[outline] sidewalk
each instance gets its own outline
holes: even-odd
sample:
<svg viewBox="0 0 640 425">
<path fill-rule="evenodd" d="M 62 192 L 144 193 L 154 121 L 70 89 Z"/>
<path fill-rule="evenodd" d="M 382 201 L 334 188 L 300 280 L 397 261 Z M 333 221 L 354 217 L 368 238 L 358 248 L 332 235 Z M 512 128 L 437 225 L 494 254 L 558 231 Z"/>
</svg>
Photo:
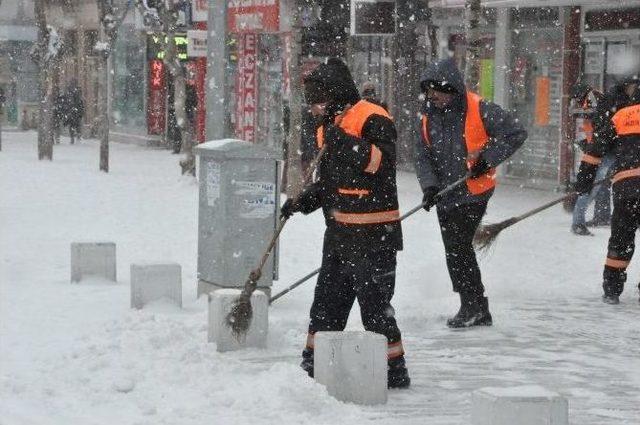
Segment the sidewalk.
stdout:
<svg viewBox="0 0 640 425">
<path fill-rule="evenodd" d="M 640 416 L 640 305 L 635 287 L 640 274 L 637 257 L 629 270 L 629 282 L 618 307 L 600 302 L 600 278 L 609 229 L 595 229 L 596 236 L 584 239 L 569 233 L 570 217 L 559 206 L 504 231 L 481 265 L 496 326 L 457 332 L 445 328 L 446 317 L 457 310 L 457 301 L 451 291 L 435 214 L 419 212 L 404 222 L 405 250 L 399 254 L 395 304 L 413 384 L 409 390 L 390 392 L 388 405 L 365 407 L 339 403 L 298 369 L 314 284 L 310 281 L 271 306 L 268 349 L 219 354 L 207 340 L 207 306 L 204 297 L 196 301 L 197 185 L 194 179 L 179 175 L 178 158 L 163 151 L 127 144 L 113 143 L 109 175 L 97 171 L 98 143 L 56 144 L 53 162 L 37 161 L 35 140 L 20 132 L 3 137 L 0 166 L 0 422 L 12 425 L 43 423 L 56 425 L 85 424 L 187 425 L 232 424 L 408 424 L 457 425 L 470 423 L 470 392 L 480 387 L 540 384 L 569 398 L 570 422 L 575 425 L 638 425 Z M 160 304 L 138 311 L 129 310 L 129 264 L 160 260 L 179 262 L 183 271 L 183 310 Z M 284 231 L 280 249 L 280 279 L 273 288 L 276 292 L 319 265 L 324 224 L 320 212 L 307 216 L 294 216 Z M 69 243 L 76 240 L 109 240 L 117 243 L 118 285 L 92 281 L 69 285 Z M 486 221 L 499 221 L 559 196 L 555 193 L 502 185 L 491 202 Z M 401 211 L 406 211 L 422 200 L 414 174 L 402 172 L 398 177 Z M 361 329 L 357 305 L 347 328 Z"/>
</svg>

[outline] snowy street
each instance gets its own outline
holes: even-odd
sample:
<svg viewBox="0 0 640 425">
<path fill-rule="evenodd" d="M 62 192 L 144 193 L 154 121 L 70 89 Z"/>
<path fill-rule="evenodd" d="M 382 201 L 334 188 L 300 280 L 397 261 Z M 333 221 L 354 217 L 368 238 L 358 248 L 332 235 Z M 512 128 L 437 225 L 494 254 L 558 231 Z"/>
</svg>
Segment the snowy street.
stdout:
<svg viewBox="0 0 640 425">
<path fill-rule="evenodd" d="M 268 348 L 219 354 L 207 340 L 207 300 L 196 296 L 198 182 L 179 173 L 178 157 L 164 150 L 112 143 L 109 175 L 98 171 L 99 145 L 94 139 L 70 145 L 67 137 L 54 147 L 54 161 L 37 161 L 36 132 L 4 132 L 0 154 L 0 425 L 77 425 L 362 424 L 402 424 L 461 425 L 470 423 L 471 392 L 479 388 L 539 384 L 569 399 L 569 418 L 572 425 L 640 425 L 640 309 L 637 286 L 640 276 L 640 256 L 637 252 L 628 270 L 629 278 L 619 306 L 601 303 L 601 278 L 609 228 L 596 228 L 594 237 L 578 237 L 569 231 L 571 216 L 558 206 L 505 230 L 480 264 L 495 326 L 454 332 L 445 326 L 446 318 L 456 312 L 459 301 L 451 289 L 435 213 L 418 212 L 403 224 L 405 250 L 399 254 L 394 306 L 403 337 L 412 388 L 390 391 L 387 405 L 364 407 L 338 402 L 298 368 L 315 281 L 308 282 L 271 305 Z M 280 280 L 274 284 L 274 293 L 319 266 L 324 222 L 320 211 L 309 216 L 295 215 L 284 229 L 280 246 Z M 159 302 L 140 311 L 129 309 L 129 267 L 132 262 L 174 261 L 182 265 L 183 309 Z M 73 241 L 114 241 L 117 246 L 118 284 L 94 280 L 69 284 L 70 245 Z M 486 222 L 497 222 L 556 198 L 559 194 L 501 185 L 489 206 Z M 419 203 L 422 195 L 413 172 L 398 173 L 400 208 L 403 213 Z M 355 306 L 347 328 L 361 329 L 359 313 Z"/>
</svg>

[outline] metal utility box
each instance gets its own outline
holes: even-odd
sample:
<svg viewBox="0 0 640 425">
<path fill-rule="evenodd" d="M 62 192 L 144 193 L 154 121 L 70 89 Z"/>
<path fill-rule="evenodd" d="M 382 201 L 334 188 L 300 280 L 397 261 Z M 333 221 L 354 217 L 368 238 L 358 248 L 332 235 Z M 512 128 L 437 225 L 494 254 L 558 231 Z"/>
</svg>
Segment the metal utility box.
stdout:
<svg viewBox="0 0 640 425">
<path fill-rule="evenodd" d="M 277 152 L 255 144 L 233 139 L 214 140 L 200 145 L 194 150 L 199 157 L 199 206 L 198 229 L 198 295 L 220 288 L 230 288 L 243 286 L 251 270 L 256 267 L 274 232 L 279 216 L 279 194 L 280 156 Z M 278 261 L 278 251 L 277 246 L 265 265 L 258 287 L 270 295 L 270 288 L 273 280 L 277 279 Z"/>
</svg>

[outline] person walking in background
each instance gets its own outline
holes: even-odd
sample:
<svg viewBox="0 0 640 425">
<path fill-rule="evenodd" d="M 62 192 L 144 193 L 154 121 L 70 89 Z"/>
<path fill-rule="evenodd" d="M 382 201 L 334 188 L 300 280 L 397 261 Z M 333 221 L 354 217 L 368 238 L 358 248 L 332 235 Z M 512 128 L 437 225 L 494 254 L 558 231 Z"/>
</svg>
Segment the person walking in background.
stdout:
<svg viewBox="0 0 640 425">
<path fill-rule="evenodd" d="M 323 209 L 326 225 L 322 263 L 310 312 L 308 335 L 301 366 L 312 377 L 314 372 L 314 334 L 320 331 L 341 331 L 345 328 L 353 303 L 357 299 L 360 307 L 362 322 L 366 330 L 384 335 L 387 339 L 388 388 L 405 388 L 411 384 L 405 362 L 401 335 L 391 303 L 395 287 L 397 252 L 402 249 L 402 237 L 396 183 L 396 129 L 390 116 L 382 107 L 361 99 L 348 67 L 339 59 L 332 58 L 320 65 L 304 79 L 305 98 L 313 113 L 321 118 L 321 123 L 316 132 L 316 141 L 319 148 L 326 145 L 327 149 L 319 163 L 319 179 L 307 187 L 295 203 L 289 198 L 281 208 L 282 216 L 287 218 L 296 212 L 310 213 L 319 208 Z"/>
<path fill-rule="evenodd" d="M 65 94 L 66 98 L 67 107 L 65 119 L 65 125 L 69 126 L 70 139 L 70 143 L 74 145 L 75 139 L 79 140 L 81 136 L 82 120 L 84 116 L 84 103 L 82 97 L 82 93 L 80 88 L 75 80 L 72 80 L 69 85 Z"/>
<path fill-rule="evenodd" d="M 361 94 L 362 98 L 370 102 L 380 106 L 384 108 L 388 113 L 388 105 L 379 98 L 376 89 L 376 85 L 370 81 L 366 81 L 362 86 L 361 90 Z"/>
<path fill-rule="evenodd" d="M 522 125 L 511 115 L 494 103 L 486 101 L 476 94 L 466 90 L 463 78 L 453 59 L 430 63 L 420 83 L 421 92 L 426 95 L 420 125 L 421 138 L 417 140 L 415 166 L 418 179 L 424 195 L 423 202 L 427 211 L 437 203 L 437 213 L 445 249 L 446 261 L 454 292 L 459 293 L 461 306 L 458 313 L 446 322 L 450 329 L 482 325 L 489 326 L 493 324 L 472 241 L 475 233 L 487 208 L 487 204 L 494 191 L 495 183 L 495 167 L 511 156 L 525 141 L 527 134 Z M 460 186 L 442 199 L 437 199 L 436 195 L 440 190 L 462 178 L 470 172 L 471 176 L 464 185 Z"/>
<path fill-rule="evenodd" d="M 614 207 L 611 223 L 611 231 L 603 274 L 603 302 L 610 304 L 618 304 L 627 278 L 626 270 L 632 258 L 635 248 L 635 234 L 640 225 L 640 76 L 635 75 L 614 86 L 602 99 L 594 116 L 594 142 L 588 151 L 583 156 L 577 178 L 576 191 L 581 194 L 587 194 L 591 192 L 598 173 L 598 168 L 603 158 L 609 154 L 615 157 L 612 182 Z"/>
<path fill-rule="evenodd" d="M 593 234 L 586 228 L 590 225 L 595 226 L 604 226 L 609 224 L 611 216 L 610 184 L 606 182 L 594 188 L 591 192 L 578 197 L 574 206 L 571 230 L 574 234 L 584 236 Z M 588 152 L 593 145 L 593 116 L 596 110 L 598 103 L 602 99 L 602 94 L 586 84 L 579 83 L 574 88 L 572 94 L 572 102 L 576 105 L 575 114 L 583 117 L 583 130 L 585 137 L 577 143 L 584 152 Z M 613 153 L 604 156 L 598 166 L 596 180 L 605 179 L 615 160 Z M 594 215 L 592 222 L 586 222 L 586 212 L 589 205 L 595 198 Z"/>
<path fill-rule="evenodd" d="M 68 112 L 68 104 L 67 99 L 64 93 L 58 93 L 54 98 L 53 121 L 53 132 L 56 145 L 60 143 L 60 139 L 62 128 L 65 124 L 65 118 Z"/>
</svg>

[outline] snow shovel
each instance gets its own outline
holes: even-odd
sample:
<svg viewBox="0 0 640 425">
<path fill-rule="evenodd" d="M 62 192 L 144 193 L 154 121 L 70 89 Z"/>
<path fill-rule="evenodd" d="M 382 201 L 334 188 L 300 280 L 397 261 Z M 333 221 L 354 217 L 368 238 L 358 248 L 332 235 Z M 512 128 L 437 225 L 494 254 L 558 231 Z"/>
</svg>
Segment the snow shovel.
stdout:
<svg viewBox="0 0 640 425">
<path fill-rule="evenodd" d="M 247 331 L 250 325 L 253 311 L 250 300 L 252 294 L 255 290 L 262 273 L 262 269 L 274 248 L 276 243 L 283 228 L 287 221 L 287 218 L 281 217 L 272 237 L 257 267 L 251 271 L 242 291 L 240 295 L 235 301 L 226 319 L 227 326 L 231 327 L 232 332 L 237 339 L 241 338 Z M 317 154 L 306 171 L 304 176 L 302 189 L 292 198 L 294 203 L 297 202 L 317 166 L 318 163 L 329 145 L 325 144 Z"/>
<path fill-rule="evenodd" d="M 566 194 L 563 196 L 531 210 L 519 216 L 512 217 L 501 222 L 493 224 L 479 226 L 473 238 L 473 246 L 481 251 L 485 251 L 489 249 L 503 230 L 527 218 L 537 214 L 551 207 L 578 195 L 578 193 L 574 191 Z M 594 183 L 594 187 L 595 187 L 603 183 L 608 179 L 603 179 Z"/>
<path fill-rule="evenodd" d="M 288 293 L 292 290 L 296 288 L 301 285 L 314 276 L 320 272 L 320 268 L 318 268 L 311 272 L 292 284 L 288 287 L 270 298 L 269 303 L 270 304 Z M 456 181 L 442 190 L 436 194 L 436 198 L 440 198 L 446 194 L 451 191 L 464 182 L 465 182 L 469 175 L 465 175 L 464 177 Z M 421 209 L 427 204 L 422 203 L 417 206 L 413 208 L 399 218 L 399 222 L 410 216 Z"/>
</svg>

